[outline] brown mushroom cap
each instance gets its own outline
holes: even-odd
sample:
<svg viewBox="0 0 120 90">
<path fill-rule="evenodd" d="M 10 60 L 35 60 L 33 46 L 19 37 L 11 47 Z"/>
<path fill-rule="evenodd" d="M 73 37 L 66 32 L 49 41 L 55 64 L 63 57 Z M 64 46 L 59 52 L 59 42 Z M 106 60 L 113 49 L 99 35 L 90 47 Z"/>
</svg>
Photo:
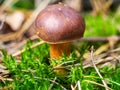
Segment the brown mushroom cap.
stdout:
<svg viewBox="0 0 120 90">
<path fill-rule="evenodd" d="M 80 14 L 78 12 L 66 5 L 60 4 L 55 4 L 57 5 L 52 5 L 47 7 L 39 13 L 35 21 L 34 26 L 38 36 L 43 40 L 50 43 L 59 43 L 70 42 L 72 40 L 78 39 L 82 37 L 83 37 L 84 32 L 85 28 L 85 24 L 84 20 Z"/>
</svg>

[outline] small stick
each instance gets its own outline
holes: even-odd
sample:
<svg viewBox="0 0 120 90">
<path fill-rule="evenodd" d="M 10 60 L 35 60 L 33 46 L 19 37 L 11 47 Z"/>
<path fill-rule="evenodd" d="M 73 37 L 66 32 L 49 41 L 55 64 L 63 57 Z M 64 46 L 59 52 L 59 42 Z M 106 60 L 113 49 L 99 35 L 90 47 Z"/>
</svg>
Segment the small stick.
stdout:
<svg viewBox="0 0 120 90">
<path fill-rule="evenodd" d="M 48 90 L 52 90 L 53 85 L 54 85 L 57 78 L 55 77 L 52 84 L 50 86 Z"/>
<path fill-rule="evenodd" d="M 91 59 L 93 66 L 101 79 L 104 85 L 106 90 L 109 90 L 107 85 L 105 81 L 104 81 L 102 76 L 99 71 L 94 62 L 93 53 L 94 47 L 92 45 L 91 50 Z"/>
</svg>

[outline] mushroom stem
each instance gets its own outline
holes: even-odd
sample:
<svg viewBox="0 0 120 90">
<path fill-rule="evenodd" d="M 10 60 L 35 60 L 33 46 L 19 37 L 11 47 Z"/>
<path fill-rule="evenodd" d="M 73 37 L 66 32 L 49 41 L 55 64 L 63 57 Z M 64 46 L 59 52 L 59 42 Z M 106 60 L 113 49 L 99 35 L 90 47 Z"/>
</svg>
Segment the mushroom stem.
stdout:
<svg viewBox="0 0 120 90">
<path fill-rule="evenodd" d="M 60 60 L 60 58 L 61 58 L 63 54 L 68 55 L 66 56 L 70 55 L 70 48 L 71 50 L 70 46 L 71 48 L 69 41 L 68 43 L 64 43 L 54 44 L 50 44 L 50 55 L 51 59 L 55 59 Z M 55 70 L 58 75 L 67 75 L 67 73 L 65 69 L 57 69 L 59 70 Z M 64 66 L 57 65 L 59 66 L 57 67 L 61 67 L 60 68 Z"/>
<path fill-rule="evenodd" d="M 70 43 L 68 42 L 69 43 L 64 43 L 54 44 L 50 44 L 50 57 L 54 59 L 58 59 L 59 60 L 62 56 L 64 54 L 68 56 L 69 54 L 70 56 Z"/>
</svg>

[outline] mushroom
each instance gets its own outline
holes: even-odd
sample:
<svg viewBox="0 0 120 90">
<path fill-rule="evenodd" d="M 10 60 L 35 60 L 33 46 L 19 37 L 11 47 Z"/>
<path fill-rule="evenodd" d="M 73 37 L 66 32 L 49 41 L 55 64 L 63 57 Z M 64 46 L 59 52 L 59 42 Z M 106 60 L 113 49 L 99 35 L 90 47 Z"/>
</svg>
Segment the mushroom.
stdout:
<svg viewBox="0 0 120 90">
<path fill-rule="evenodd" d="M 50 57 L 53 59 L 59 60 L 62 56 L 64 52 L 66 55 L 70 55 L 71 48 L 70 47 L 72 41 L 77 39 L 82 38 L 85 30 L 85 23 L 83 17 L 76 11 L 72 8 L 66 5 L 62 4 L 54 4 L 56 5 L 51 5 L 47 7 L 39 13 L 34 23 L 34 27 L 36 31 L 36 34 L 44 41 L 45 41 L 50 44 Z"/>
</svg>

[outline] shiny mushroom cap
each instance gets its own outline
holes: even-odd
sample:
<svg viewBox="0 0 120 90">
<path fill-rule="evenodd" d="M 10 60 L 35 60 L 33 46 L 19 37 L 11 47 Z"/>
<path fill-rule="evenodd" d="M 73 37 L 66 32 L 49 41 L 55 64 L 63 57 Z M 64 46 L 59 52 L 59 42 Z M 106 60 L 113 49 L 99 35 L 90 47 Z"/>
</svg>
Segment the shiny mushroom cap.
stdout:
<svg viewBox="0 0 120 90">
<path fill-rule="evenodd" d="M 62 4 L 58 4 L 54 5 L 51 5 L 47 7 L 39 13 L 34 23 L 34 26 L 37 34 L 41 39 L 45 41 L 53 44 L 58 43 L 62 43 L 69 42 L 73 40 L 79 39 L 79 38 L 83 37 L 83 36 L 85 29 L 85 24 L 84 20 L 80 14 L 76 11 L 70 7 L 66 5 Z"/>
</svg>

